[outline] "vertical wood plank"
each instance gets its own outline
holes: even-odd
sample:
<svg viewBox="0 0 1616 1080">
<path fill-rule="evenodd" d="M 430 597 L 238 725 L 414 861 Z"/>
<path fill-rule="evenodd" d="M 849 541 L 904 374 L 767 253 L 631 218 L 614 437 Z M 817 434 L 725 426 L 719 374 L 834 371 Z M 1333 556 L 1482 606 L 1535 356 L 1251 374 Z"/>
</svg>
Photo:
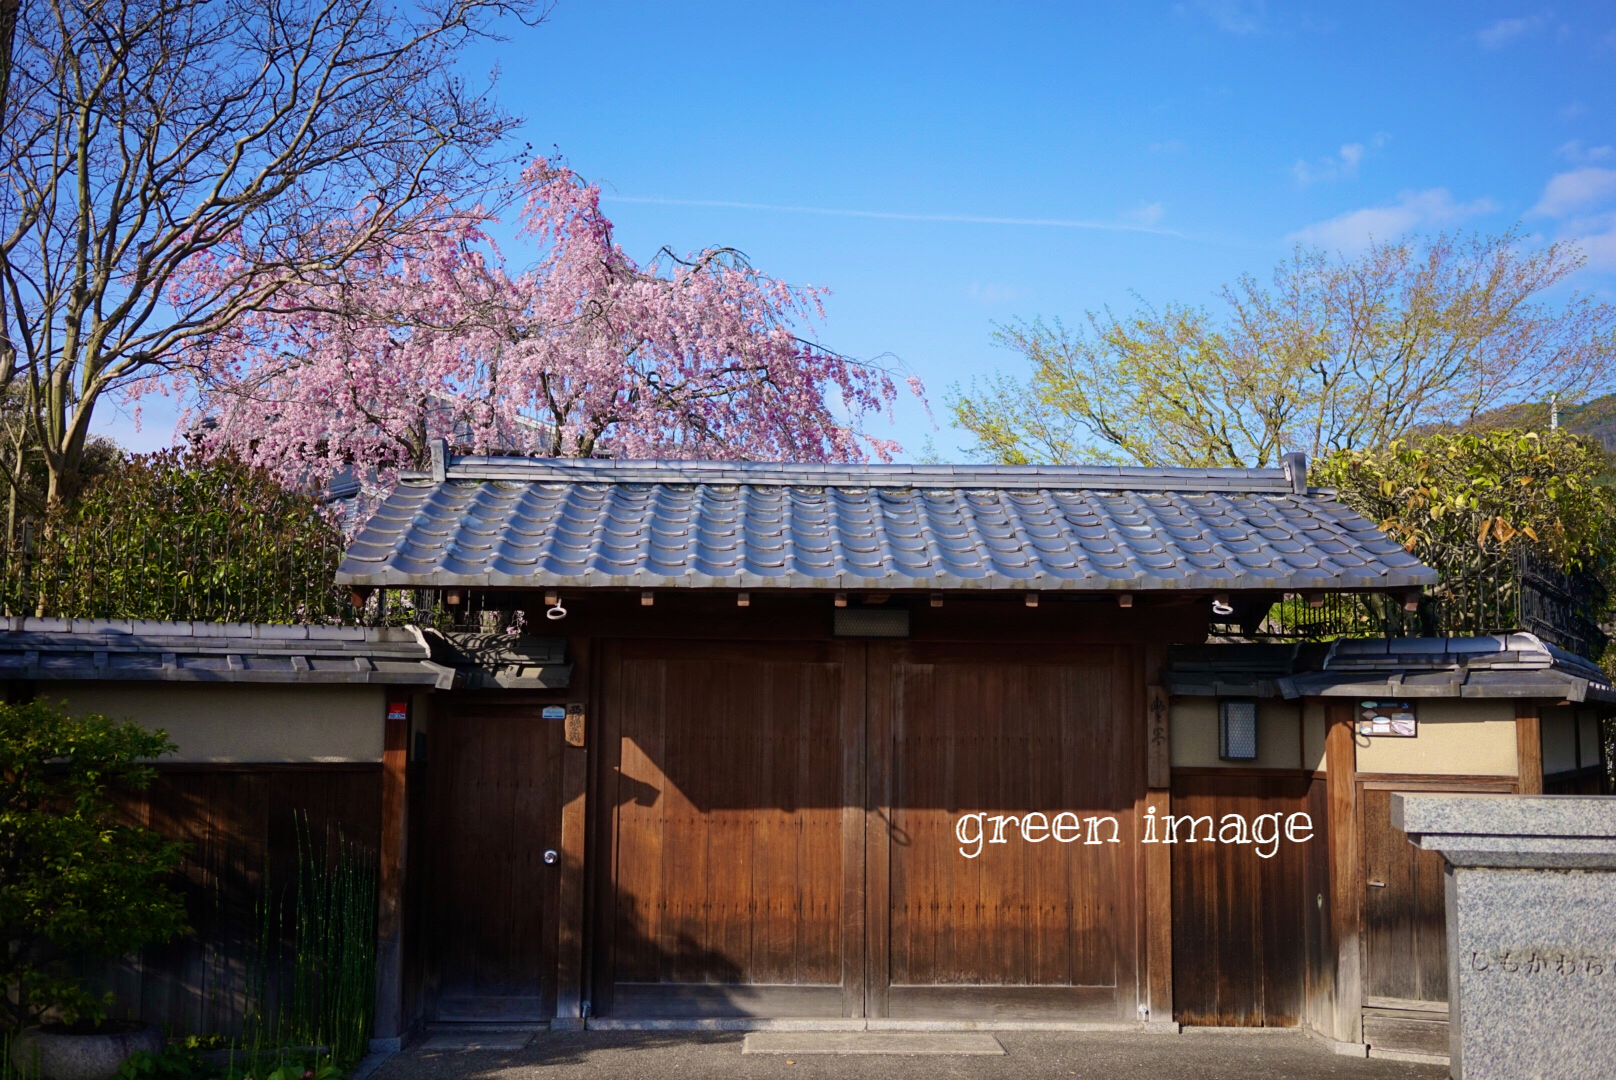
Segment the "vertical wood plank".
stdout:
<svg viewBox="0 0 1616 1080">
<path fill-rule="evenodd" d="M 1137 844 L 1141 866 L 1144 922 L 1145 1003 L 1151 1021 L 1168 1022 L 1174 1019 L 1172 849 L 1165 844 Z M 1152 645 L 1144 648 L 1142 677 L 1145 681 L 1146 790 L 1136 802 L 1134 820 L 1139 823 L 1152 804 L 1160 814 L 1172 813 L 1169 701 L 1164 689 L 1156 683 L 1165 661 L 1165 647 Z"/>
<path fill-rule="evenodd" d="M 844 1017 L 865 1017 L 867 988 L 865 932 L 866 828 L 866 667 L 867 645 L 861 641 L 843 644 L 840 659 L 843 675 L 842 723 L 841 728 L 843 819 L 842 839 L 844 867 L 842 888 Z"/>
<path fill-rule="evenodd" d="M 590 1015 L 609 1015 L 613 1004 L 617 943 L 618 830 L 622 798 L 621 771 L 622 716 L 624 704 L 622 650 L 620 641 L 595 642 L 594 655 L 598 669 L 593 680 L 594 717 L 590 720 L 589 743 L 594 747 L 593 798 L 598 811 L 592 818 L 593 834 L 590 854 L 593 864 L 587 879 L 589 926 L 585 944 L 588 954 L 588 969 L 584 980 Z"/>
<path fill-rule="evenodd" d="M 1174 912 L 1172 893 L 1172 847 L 1159 842 L 1154 844 L 1140 844 L 1145 877 L 1145 908 L 1148 973 L 1148 1004 L 1151 1021 L 1169 1022 L 1174 1018 L 1173 926 Z M 1170 790 L 1153 790 L 1148 793 L 1136 817 L 1140 822 L 1153 806 L 1156 815 L 1168 815 L 1175 812 Z"/>
<path fill-rule="evenodd" d="M 891 935 L 891 836 L 889 824 L 893 807 L 892 772 L 892 711 L 894 646 L 885 642 L 869 642 L 867 648 L 865 713 L 868 751 L 865 826 L 866 864 L 866 1015 L 873 1018 L 887 1017 L 890 1011 Z"/>
<path fill-rule="evenodd" d="M 575 734 L 569 726 L 567 744 L 562 750 L 560 851 L 561 862 L 557 906 L 557 1019 L 578 1019 L 582 1017 L 584 958 L 583 952 L 585 905 L 587 802 L 590 732 L 596 702 L 587 695 L 591 684 L 591 641 L 577 638 L 569 644 L 574 666 L 574 686 L 584 692 L 582 730 Z M 575 723 L 569 705 L 569 725 Z"/>
<path fill-rule="evenodd" d="M 399 1038 L 405 1029 L 403 950 L 404 903 L 403 894 L 407 856 L 407 773 L 410 726 L 408 698 L 401 694 L 396 697 L 406 703 L 403 715 L 394 715 L 388 702 L 389 714 L 385 717 L 384 744 L 381 783 L 381 839 L 378 870 L 377 959 L 377 991 L 374 1036 L 379 1039 Z"/>
<path fill-rule="evenodd" d="M 1331 700 L 1327 704 L 1326 764 L 1329 793 L 1328 832 L 1332 856 L 1331 875 L 1331 917 L 1336 956 L 1335 1039 L 1347 1042 L 1361 1042 L 1362 973 L 1361 932 L 1363 886 L 1358 845 L 1358 816 L 1356 802 L 1356 749 L 1353 732 L 1353 709 L 1351 703 Z"/>
<path fill-rule="evenodd" d="M 1541 730 L 1539 708 L 1535 702 L 1519 701 L 1516 708 L 1517 759 L 1518 769 L 1518 794 L 1534 795 L 1543 794 L 1543 775 Z"/>
</svg>

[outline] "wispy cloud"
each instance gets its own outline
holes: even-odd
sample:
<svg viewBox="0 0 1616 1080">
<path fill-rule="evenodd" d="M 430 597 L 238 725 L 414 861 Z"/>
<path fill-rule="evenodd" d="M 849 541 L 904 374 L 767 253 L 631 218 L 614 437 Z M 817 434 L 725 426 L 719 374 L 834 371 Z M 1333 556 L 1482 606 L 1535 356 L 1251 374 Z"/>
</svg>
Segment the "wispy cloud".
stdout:
<svg viewBox="0 0 1616 1080">
<path fill-rule="evenodd" d="M 1341 146 L 1337 154 L 1321 158 L 1312 163 L 1300 158 L 1292 167 L 1291 172 L 1297 183 L 1304 186 L 1315 183 L 1355 178 L 1367 152 L 1365 143 L 1349 143 Z M 1369 140 L 1369 150 L 1377 150 L 1388 141 L 1389 136 L 1384 133 L 1378 133 Z"/>
<path fill-rule="evenodd" d="M 1020 299 L 1024 291 L 1012 285 L 988 282 L 973 282 L 967 286 L 967 293 L 973 299 L 988 304 L 1001 304 Z"/>
<path fill-rule="evenodd" d="M 1351 211 L 1318 223 L 1311 224 L 1290 234 L 1287 239 L 1343 251 L 1361 250 L 1374 240 L 1390 240 L 1416 228 L 1444 227 L 1496 209 L 1496 205 L 1489 199 L 1484 198 L 1465 203 L 1456 202 L 1446 189 L 1436 188 L 1418 192 L 1404 192 L 1394 204 Z"/>
<path fill-rule="evenodd" d="M 1263 0 L 1196 0 L 1195 6 L 1212 20 L 1214 24 L 1224 31 L 1239 35 L 1251 34 L 1263 29 L 1265 6 Z"/>
<path fill-rule="evenodd" d="M 1574 241 L 1587 259 L 1587 269 L 1599 271 L 1616 271 L 1616 168 L 1585 167 L 1557 174 L 1550 179 L 1531 214 L 1561 219 L 1557 229 L 1557 239 Z M 1593 150 L 1610 150 L 1608 146 Z M 1585 156 L 1591 151 L 1578 151 Z"/>
<path fill-rule="evenodd" d="M 1616 195 L 1616 169 L 1586 167 L 1558 174 L 1550 179 L 1538 203 L 1531 209 L 1533 214 L 1561 218 L 1593 208 Z"/>
<path fill-rule="evenodd" d="M 825 216 L 900 221 L 1015 226 L 1123 232 L 1141 232 L 1190 239 L 1185 234 L 1151 224 L 1128 220 L 1113 221 L 1051 218 L 1033 218 L 956 214 L 928 214 L 716 200 L 701 200 L 603 194 L 604 200 L 628 203 L 746 210 L 766 212 L 809 214 Z"/>
<path fill-rule="evenodd" d="M 1579 140 L 1571 140 L 1559 146 L 1557 153 L 1567 161 L 1578 164 L 1616 159 L 1616 147 L 1608 145 L 1586 146 Z"/>
<path fill-rule="evenodd" d="M 1586 258 L 1586 267 L 1591 270 L 1616 273 L 1616 212 L 1586 221 L 1587 230 L 1573 238 Z"/>
<path fill-rule="evenodd" d="M 1539 14 L 1526 17 L 1502 18 L 1475 33 L 1478 43 L 1484 48 L 1492 50 L 1500 49 L 1542 27 L 1548 21 L 1544 15 Z"/>
<path fill-rule="evenodd" d="M 1146 227 L 1156 226 L 1164 217 L 1166 212 L 1164 204 L 1159 201 L 1142 204 L 1134 210 L 1127 212 L 1124 216 L 1129 220 Z"/>
</svg>

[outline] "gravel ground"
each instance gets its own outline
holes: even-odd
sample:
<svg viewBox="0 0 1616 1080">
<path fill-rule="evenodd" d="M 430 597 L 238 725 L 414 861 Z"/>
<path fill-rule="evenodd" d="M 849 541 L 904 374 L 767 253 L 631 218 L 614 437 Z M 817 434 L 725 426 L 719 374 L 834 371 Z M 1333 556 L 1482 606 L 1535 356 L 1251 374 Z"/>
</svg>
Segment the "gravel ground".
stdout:
<svg viewBox="0 0 1616 1080">
<path fill-rule="evenodd" d="M 523 1050 L 435 1050 L 420 1044 L 387 1060 L 371 1080 L 595 1080 L 620 1077 L 648 1080 L 700 1080 L 707 1077 L 807 1080 L 832 1077 L 841 1080 L 1037 1080 L 1065 1078 L 1103 1078 L 1107 1080 L 1322 1080 L 1338 1078 L 1438 1080 L 1447 1076 L 1446 1067 L 1339 1056 L 1306 1036 L 1218 1034 L 1157 1035 L 1047 1032 L 995 1032 L 1007 1053 L 1002 1057 L 765 1055 L 743 1054 L 741 1033 L 584 1032 L 535 1034 Z"/>
</svg>

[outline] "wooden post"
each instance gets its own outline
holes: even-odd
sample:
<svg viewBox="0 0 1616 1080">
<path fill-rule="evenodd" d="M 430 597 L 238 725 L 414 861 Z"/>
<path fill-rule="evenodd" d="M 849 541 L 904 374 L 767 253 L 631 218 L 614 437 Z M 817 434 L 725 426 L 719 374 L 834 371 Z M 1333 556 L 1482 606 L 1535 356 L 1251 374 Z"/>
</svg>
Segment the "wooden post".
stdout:
<svg viewBox="0 0 1616 1080">
<path fill-rule="evenodd" d="M 376 1049 L 401 1049 L 408 1024 L 404 1012 L 403 928 L 404 922 L 403 888 L 407 855 L 407 772 L 410 726 L 409 695 L 396 689 L 387 694 L 382 771 L 380 848 L 378 877 L 376 1011 L 373 1035 Z"/>
<path fill-rule="evenodd" d="M 1144 866 L 1145 957 L 1147 966 L 1146 1002 L 1151 1023 L 1168 1023 L 1174 1020 L 1173 983 L 1173 931 L 1171 846 L 1161 843 L 1140 845 Z M 1171 814 L 1171 776 L 1169 702 L 1163 687 L 1149 684 L 1146 688 L 1147 786 L 1144 809 L 1153 808 L 1157 815 Z M 1147 677 L 1155 677 L 1154 669 L 1147 671 Z M 1138 813 L 1135 820 L 1143 820 L 1143 813 Z"/>
<path fill-rule="evenodd" d="M 1361 939 L 1362 891 L 1356 796 L 1356 749 L 1353 727 L 1354 710 L 1351 703 L 1331 700 L 1327 704 L 1326 764 L 1329 799 L 1328 833 L 1331 855 L 1331 931 L 1336 952 L 1335 1037 L 1339 1042 L 1362 1043 L 1362 968 Z"/>
<path fill-rule="evenodd" d="M 585 1026 L 583 977 L 584 973 L 584 924 L 586 880 L 587 801 L 590 733 L 594 726 L 591 713 L 598 698 L 590 692 L 589 641 L 576 639 L 570 643 L 574 668 L 573 689 L 587 700 L 568 704 L 562 753 L 560 851 L 561 859 L 557 917 L 557 1007 L 553 1030 L 579 1030 Z"/>
<path fill-rule="evenodd" d="M 1543 771 L 1540 714 L 1537 703 L 1526 701 L 1518 701 L 1516 707 L 1516 722 L 1518 781 L 1517 793 L 1525 795 L 1543 794 Z"/>
</svg>

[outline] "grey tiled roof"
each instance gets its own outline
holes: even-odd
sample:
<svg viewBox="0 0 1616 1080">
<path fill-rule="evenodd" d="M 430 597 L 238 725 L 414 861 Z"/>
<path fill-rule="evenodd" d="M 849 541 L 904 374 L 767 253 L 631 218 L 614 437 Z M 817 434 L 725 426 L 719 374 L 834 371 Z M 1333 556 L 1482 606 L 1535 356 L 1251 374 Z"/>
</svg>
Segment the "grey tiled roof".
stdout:
<svg viewBox="0 0 1616 1080">
<path fill-rule="evenodd" d="M 520 688 L 566 688 L 573 668 L 566 662 L 564 639 L 452 633 L 401 627 L 357 627 L 0 616 L 0 678 L 189 682 L 422 685 L 439 689 Z"/>
<path fill-rule="evenodd" d="M 348 550 L 337 580 L 363 586 L 848 588 L 867 589 L 1003 589 L 1079 591 L 1403 588 L 1435 583 L 1436 575 L 1325 490 L 1306 490 L 1300 461 L 1272 470 L 1051 467 L 869 466 L 439 457 L 432 473 L 406 474 Z"/>
<path fill-rule="evenodd" d="M 1169 693 L 1187 696 L 1326 697 L 1367 698 L 1548 698 L 1578 701 L 1616 701 L 1609 677 L 1592 662 L 1559 649 L 1532 634 L 1518 633 L 1448 638 L 1392 638 L 1338 639 L 1328 645 L 1317 643 L 1274 644 L 1232 643 L 1171 646 L 1163 682 Z"/>
<path fill-rule="evenodd" d="M 113 619 L 76 619 L 11 616 L 0 618 L 0 678 L 131 681 L 421 685 L 444 688 L 454 685 L 455 669 L 433 663 L 430 651 L 419 635 L 408 629 Z"/>
</svg>

